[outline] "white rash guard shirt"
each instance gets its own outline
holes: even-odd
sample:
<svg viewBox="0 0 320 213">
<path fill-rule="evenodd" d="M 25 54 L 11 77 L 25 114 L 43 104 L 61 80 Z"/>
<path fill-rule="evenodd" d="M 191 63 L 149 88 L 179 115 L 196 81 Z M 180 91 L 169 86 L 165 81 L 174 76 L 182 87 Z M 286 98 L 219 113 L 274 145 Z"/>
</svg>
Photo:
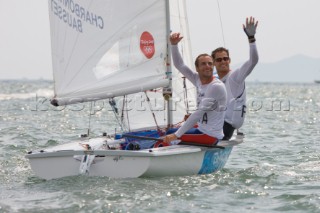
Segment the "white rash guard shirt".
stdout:
<svg viewBox="0 0 320 213">
<path fill-rule="evenodd" d="M 230 72 L 220 80 L 225 83 L 226 88 L 227 92 L 227 108 L 225 116 L 225 121 L 232 125 L 236 129 L 240 128 L 243 124 L 245 118 L 246 110 L 246 97 L 245 80 L 247 76 L 251 73 L 255 66 L 258 62 L 259 58 L 256 45 L 255 43 L 250 43 L 250 55 L 249 60 L 244 63 L 241 67 L 235 70 Z"/>
<path fill-rule="evenodd" d="M 174 64 L 177 69 L 189 80 L 196 86 L 197 90 L 197 109 L 178 130 L 175 134 L 177 137 L 181 137 L 184 133 L 190 129 L 197 123 L 198 125 L 198 129 L 205 134 L 219 139 L 223 139 L 223 128 L 224 118 L 226 107 L 226 89 L 224 84 L 219 80 L 215 78 L 208 84 L 202 84 L 198 75 L 198 73 L 192 71 L 189 67 L 185 65 L 179 52 L 177 45 L 172 45 L 172 55 Z"/>
</svg>

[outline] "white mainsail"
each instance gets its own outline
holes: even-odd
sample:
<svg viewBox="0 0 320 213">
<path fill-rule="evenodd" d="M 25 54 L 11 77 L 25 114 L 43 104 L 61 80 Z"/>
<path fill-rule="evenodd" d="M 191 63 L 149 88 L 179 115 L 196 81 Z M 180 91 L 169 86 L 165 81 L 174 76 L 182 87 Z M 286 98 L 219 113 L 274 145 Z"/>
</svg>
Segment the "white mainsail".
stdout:
<svg viewBox="0 0 320 213">
<path fill-rule="evenodd" d="M 91 101 L 133 93 L 164 86 L 168 86 L 169 81 L 166 77 L 166 63 L 167 41 L 165 0 L 151 0 L 57 0 L 49 0 L 53 65 L 55 89 L 55 101 L 57 105 L 63 105 L 87 101 Z"/>
</svg>

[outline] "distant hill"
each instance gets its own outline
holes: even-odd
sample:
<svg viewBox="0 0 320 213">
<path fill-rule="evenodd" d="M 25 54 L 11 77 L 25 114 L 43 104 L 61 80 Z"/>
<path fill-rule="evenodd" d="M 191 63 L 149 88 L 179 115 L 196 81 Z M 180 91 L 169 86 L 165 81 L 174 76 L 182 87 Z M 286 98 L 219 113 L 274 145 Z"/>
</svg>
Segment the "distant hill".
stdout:
<svg viewBox="0 0 320 213">
<path fill-rule="evenodd" d="M 256 66 L 254 70 L 247 79 L 247 81 L 272 82 L 292 82 L 303 83 L 314 82 L 314 80 L 320 80 L 320 58 L 313 58 L 303 55 L 295 55 L 295 56 L 273 63 L 260 63 Z M 234 66 L 234 68 L 241 66 L 240 64 Z"/>
</svg>

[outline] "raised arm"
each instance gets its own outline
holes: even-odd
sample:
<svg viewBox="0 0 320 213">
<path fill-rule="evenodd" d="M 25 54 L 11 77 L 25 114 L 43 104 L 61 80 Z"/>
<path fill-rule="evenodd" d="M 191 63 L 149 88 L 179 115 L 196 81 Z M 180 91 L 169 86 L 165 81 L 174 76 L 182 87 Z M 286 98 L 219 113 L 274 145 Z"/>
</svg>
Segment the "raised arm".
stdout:
<svg viewBox="0 0 320 213">
<path fill-rule="evenodd" d="M 172 52 L 172 56 L 174 65 L 183 75 L 195 85 L 197 73 L 193 72 L 184 62 L 178 48 L 178 43 L 184 38 L 180 36 L 180 33 L 173 33 L 170 37 L 171 48 Z"/>
<path fill-rule="evenodd" d="M 256 41 L 255 35 L 258 24 L 258 21 L 257 21 L 252 17 L 246 19 L 246 24 L 242 26 L 244 31 L 248 37 L 250 49 L 249 60 L 244 63 L 240 68 L 236 70 L 231 74 L 230 78 L 238 84 L 243 84 L 246 78 L 252 71 L 258 62 L 259 58 L 257 49 L 255 41 Z"/>
</svg>

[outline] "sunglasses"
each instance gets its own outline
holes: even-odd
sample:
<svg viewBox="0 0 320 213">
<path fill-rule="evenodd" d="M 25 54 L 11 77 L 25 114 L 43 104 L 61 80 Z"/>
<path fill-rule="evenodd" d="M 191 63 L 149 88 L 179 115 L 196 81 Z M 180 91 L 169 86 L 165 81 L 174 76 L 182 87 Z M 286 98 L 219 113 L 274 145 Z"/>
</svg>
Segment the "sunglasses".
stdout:
<svg viewBox="0 0 320 213">
<path fill-rule="evenodd" d="M 228 61 L 231 59 L 228 57 L 225 57 L 221 58 L 216 58 L 215 61 L 217 62 L 221 62 L 223 60 L 224 61 Z"/>
</svg>

